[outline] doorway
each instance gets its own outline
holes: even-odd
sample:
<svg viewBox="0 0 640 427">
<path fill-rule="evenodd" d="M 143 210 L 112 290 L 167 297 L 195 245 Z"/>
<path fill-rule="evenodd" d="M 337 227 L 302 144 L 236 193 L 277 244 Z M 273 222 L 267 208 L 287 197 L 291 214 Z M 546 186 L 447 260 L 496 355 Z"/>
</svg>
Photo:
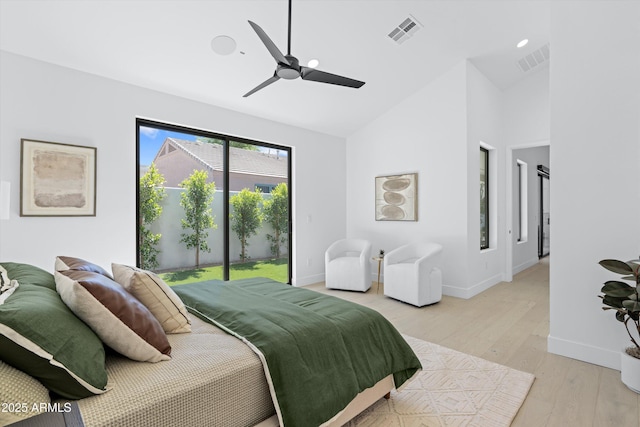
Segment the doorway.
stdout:
<svg viewBox="0 0 640 427">
<path fill-rule="evenodd" d="M 538 165 L 540 205 L 538 232 L 538 254 L 539 258 L 547 257 L 550 253 L 550 172 L 549 168 L 542 165 Z"/>
</svg>

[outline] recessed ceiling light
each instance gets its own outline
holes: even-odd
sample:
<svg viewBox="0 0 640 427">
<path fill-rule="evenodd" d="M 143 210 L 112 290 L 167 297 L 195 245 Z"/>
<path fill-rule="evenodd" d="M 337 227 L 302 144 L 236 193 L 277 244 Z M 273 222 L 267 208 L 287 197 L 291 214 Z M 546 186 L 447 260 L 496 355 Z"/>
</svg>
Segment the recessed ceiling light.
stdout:
<svg viewBox="0 0 640 427">
<path fill-rule="evenodd" d="M 308 61 L 308 67 L 315 68 L 319 65 L 319 61 L 316 59 L 312 59 Z"/>
<path fill-rule="evenodd" d="M 524 39 L 522 40 L 517 44 L 517 48 L 521 48 L 525 46 L 528 42 L 529 41 L 528 39 Z"/>
<path fill-rule="evenodd" d="M 234 52 L 236 48 L 236 41 L 232 38 L 225 35 L 221 35 L 214 38 L 211 42 L 211 47 L 214 52 L 221 55 L 228 55 Z"/>
</svg>

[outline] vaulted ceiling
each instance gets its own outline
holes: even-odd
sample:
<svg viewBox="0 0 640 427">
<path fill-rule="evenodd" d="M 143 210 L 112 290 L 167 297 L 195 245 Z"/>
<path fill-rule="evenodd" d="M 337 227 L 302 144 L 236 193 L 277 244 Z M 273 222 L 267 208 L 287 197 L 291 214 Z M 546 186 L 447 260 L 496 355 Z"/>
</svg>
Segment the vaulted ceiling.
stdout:
<svg viewBox="0 0 640 427">
<path fill-rule="evenodd" d="M 467 58 L 498 87 L 504 90 L 536 70 L 523 72 L 517 62 L 548 44 L 550 28 L 549 1 L 477 0 L 390 1 L 382 0 L 293 0 L 291 53 L 304 65 L 313 57 L 320 61 L 318 69 L 364 81 L 363 88 L 355 89 L 301 80 L 280 80 L 247 98 L 242 95 L 274 74 L 275 62 L 247 21 L 259 24 L 284 54 L 287 50 L 287 0 L 172 1 L 128 0 L 1 0 L 0 5 L 0 49 L 6 51 L 182 97 L 337 136 L 347 136 Z M 388 37 L 389 33 L 410 16 L 418 22 L 419 30 L 400 44 Z M 236 41 L 235 50 L 226 56 L 212 50 L 212 40 L 218 36 L 227 36 Z M 529 45 L 519 49 L 515 45 L 526 37 Z"/>
</svg>

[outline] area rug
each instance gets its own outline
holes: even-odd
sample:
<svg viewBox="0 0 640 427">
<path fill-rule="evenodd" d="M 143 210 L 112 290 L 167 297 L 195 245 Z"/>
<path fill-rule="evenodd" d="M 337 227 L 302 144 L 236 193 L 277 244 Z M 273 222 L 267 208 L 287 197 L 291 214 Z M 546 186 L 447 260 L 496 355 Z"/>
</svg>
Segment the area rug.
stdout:
<svg viewBox="0 0 640 427">
<path fill-rule="evenodd" d="M 345 425 L 351 427 L 405 427 L 460 426 L 489 427 L 509 426 L 523 403 L 534 380 L 534 375 L 411 337 L 404 336 L 422 363 L 423 371 L 399 392 L 393 391 L 389 400 L 381 399 Z"/>
</svg>

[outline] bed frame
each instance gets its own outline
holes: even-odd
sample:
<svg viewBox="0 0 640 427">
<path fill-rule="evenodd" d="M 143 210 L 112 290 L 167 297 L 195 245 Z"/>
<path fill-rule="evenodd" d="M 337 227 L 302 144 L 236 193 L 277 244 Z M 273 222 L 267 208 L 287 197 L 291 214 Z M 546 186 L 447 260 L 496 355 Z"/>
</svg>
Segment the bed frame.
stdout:
<svg viewBox="0 0 640 427">
<path fill-rule="evenodd" d="M 390 393 L 394 388 L 394 383 L 393 376 L 389 375 L 381 380 L 372 387 L 365 390 L 359 393 L 341 413 L 328 422 L 322 425 L 324 427 L 338 427 L 343 425 L 355 417 L 377 401 L 382 397 L 386 399 L 390 399 Z M 277 415 L 272 416 L 254 427 L 279 427 Z"/>
</svg>

